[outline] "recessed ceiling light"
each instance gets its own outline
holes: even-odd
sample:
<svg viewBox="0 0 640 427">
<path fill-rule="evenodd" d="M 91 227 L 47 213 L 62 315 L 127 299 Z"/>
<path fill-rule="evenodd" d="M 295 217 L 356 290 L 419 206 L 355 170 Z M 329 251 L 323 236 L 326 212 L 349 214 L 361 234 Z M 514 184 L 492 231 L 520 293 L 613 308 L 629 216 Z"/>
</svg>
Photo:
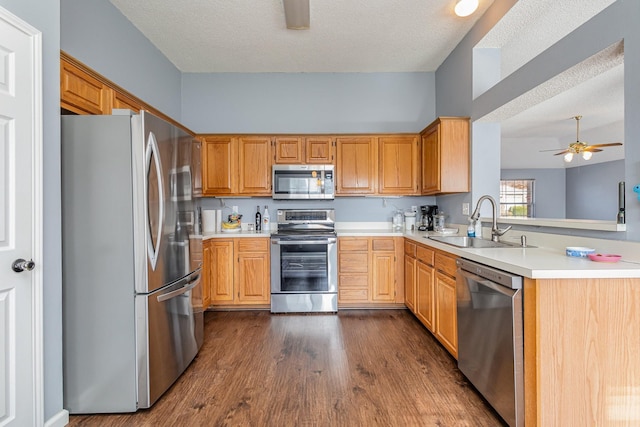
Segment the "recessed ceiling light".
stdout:
<svg viewBox="0 0 640 427">
<path fill-rule="evenodd" d="M 478 0 L 459 0 L 454 9 L 457 16 L 464 17 L 471 15 L 477 9 L 478 5 Z"/>
</svg>

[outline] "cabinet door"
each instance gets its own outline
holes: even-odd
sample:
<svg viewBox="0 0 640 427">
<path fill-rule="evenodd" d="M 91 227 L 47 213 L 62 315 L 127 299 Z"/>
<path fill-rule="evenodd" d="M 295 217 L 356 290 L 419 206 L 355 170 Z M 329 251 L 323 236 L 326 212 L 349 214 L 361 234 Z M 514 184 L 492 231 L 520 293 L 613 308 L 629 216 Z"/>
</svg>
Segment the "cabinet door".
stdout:
<svg viewBox="0 0 640 427">
<path fill-rule="evenodd" d="M 142 109 L 139 103 L 133 99 L 117 91 L 112 91 L 112 109 L 128 109 L 133 111 L 137 113 Z"/>
<path fill-rule="evenodd" d="M 236 140 L 232 137 L 204 137 L 202 145 L 202 191 L 204 196 L 228 195 L 233 194 L 236 190 L 236 173 L 237 167 Z"/>
<path fill-rule="evenodd" d="M 236 279 L 236 289 L 238 290 L 237 303 L 242 304 L 269 304 L 270 300 L 270 262 L 268 253 L 249 253 L 238 253 L 238 261 Z"/>
<path fill-rule="evenodd" d="M 60 85 L 61 107 L 79 114 L 87 114 L 98 115 L 111 113 L 111 89 L 95 78 L 71 64 L 61 59 L 60 64 Z"/>
<path fill-rule="evenodd" d="M 418 261 L 416 264 L 416 314 L 418 318 L 431 332 L 435 332 L 434 323 L 435 304 L 434 297 L 434 268 L 422 262 Z"/>
<path fill-rule="evenodd" d="M 396 285 L 395 280 L 395 252 L 372 252 L 372 273 L 371 277 L 372 293 L 372 300 L 376 302 L 394 302 L 396 294 L 395 289 Z"/>
<path fill-rule="evenodd" d="M 330 137 L 307 137 L 305 140 L 305 162 L 308 164 L 334 164 L 332 145 L 334 139 Z"/>
<path fill-rule="evenodd" d="M 440 157 L 439 124 L 438 124 L 421 136 L 422 142 L 422 173 L 421 186 L 423 195 L 437 194 L 440 190 Z"/>
<path fill-rule="evenodd" d="M 210 250 L 211 252 L 209 265 L 211 270 L 209 275 L 211 300 L 213 304 L 228 304 L 233 302 L 234 297 L 233 293 L 234 279 L 234 255 L 233 240 L 220 240 L 214 239 L 211 243 Z"/>
<path fill-rule="evenodd" d="M 352 137 L 350 138 L 337 138 L 336 143 L 337 154 L 336 155 L 336 194 L 346 195 L 353 194 L 372 194 L 376 192 L 377 150 L 377 139 L 373 137 Z"/>
<path fill-rule="evenodd" d="M 212 255 L 211 244 L 210 240 L 203 242 L 202 249 L 202 281 L 201 279 L 202 287 L 202 292 L 203 306 L 205 310 L 208 308 L 211 302 L 211 275 L 213 270 L 212 259 Z"/>
<path fill-rule="evenodd" d="M 435 282 L 436 315 L 435 326 L 435 334 L 438 339 L 453 356 L 457 358 L 457 318 L 456 295 L 456 285 L 455 279 L 437 271 Z"/>
<path fill-rule="evenodd" d="M 405 305 L 414 313 L 416 313 L 416 306 L 415 302 L 416 298 L 416 259 L 408 255 L 404 255 L 404 274 L 405 296 Z"/>
<path fill-rule="evenodd" d="M 274 157 L 274 162 L 277 164 L 302 164 L 304 159 L 304 149 L 303 138 L 289 137 L 276 137 L 274 145 L 275 154 Z"/>
<path fill-rule="evenodd" d="M 238 140 L 238 148 L 239 152 L 238 161 L 238 193 L 248 195 L 271 195 L 271 139 L 268 137 L 240 137 Z"/>
<path fill-rule="evenodd" d="M 379 193 L 383 194 L 404 195 L 412 195 L 419 194 L 418 184 L 419 178 L 419 153 L 418 140 L 417 136 L 389 136 L 379 138 Z"/>
</svg>

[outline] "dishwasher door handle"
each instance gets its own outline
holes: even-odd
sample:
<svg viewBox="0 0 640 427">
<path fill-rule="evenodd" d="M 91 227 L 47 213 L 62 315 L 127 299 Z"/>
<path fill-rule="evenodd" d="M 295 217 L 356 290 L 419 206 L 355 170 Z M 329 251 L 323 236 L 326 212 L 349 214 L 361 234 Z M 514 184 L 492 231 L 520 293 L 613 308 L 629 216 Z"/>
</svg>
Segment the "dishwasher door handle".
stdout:
<svg viewBox="0 0 640 427">
<path fill-rule="evenodd" d="M 478 284 L 486 287 L 506 296 L 512 297 L 518 291 L 501 285 L 496 283 L 477 275 L 462 269 L 458 269 L 458 274 L 465 279 L 469 279 L 474 282 Z"/>
</svg>

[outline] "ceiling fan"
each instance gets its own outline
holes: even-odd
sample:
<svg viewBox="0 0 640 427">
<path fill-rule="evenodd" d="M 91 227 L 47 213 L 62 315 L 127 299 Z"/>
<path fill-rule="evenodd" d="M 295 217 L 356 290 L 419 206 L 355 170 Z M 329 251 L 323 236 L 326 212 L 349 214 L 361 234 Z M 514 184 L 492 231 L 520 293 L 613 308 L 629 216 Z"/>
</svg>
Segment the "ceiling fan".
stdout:
<svg viewBox="0 0 640 427">
<path fill-rule="evenodd" d="M 578 115 L 573 117 L 576 121 L 576 142 L 570 143 L 567 149 L 563 149 L 541 150 L 541 152 L 548 151 L 561 151 L 553 155 L 564 155 L 564 162 L 571 162 L 573 158 L 574 154 L 581 154 L 584 160 L 589 160 L 594 152 L 599 152 L 604 151 L 600 148 L 611 146 L 619 146 L 624 144 L 619 142 L 599 144 L 595 144 L 591 145 L 580 140 L 579 135 L 579 123 L 582 116 Z"/>
</svg>

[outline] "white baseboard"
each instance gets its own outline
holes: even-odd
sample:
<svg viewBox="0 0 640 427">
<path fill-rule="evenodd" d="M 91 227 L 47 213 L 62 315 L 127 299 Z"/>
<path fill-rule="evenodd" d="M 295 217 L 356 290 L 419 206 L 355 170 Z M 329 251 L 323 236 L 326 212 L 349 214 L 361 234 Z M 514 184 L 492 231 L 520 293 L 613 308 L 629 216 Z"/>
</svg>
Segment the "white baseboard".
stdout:
<svg viewBox="0 0 640 427">
<path fill-rule="evenodd" d="M 66 426 L 69 422 L 69 412 L 63 409 L 59 412 L 50 418 L 45 422 L 45 427 L 62 427 Z"/>
</svg>

